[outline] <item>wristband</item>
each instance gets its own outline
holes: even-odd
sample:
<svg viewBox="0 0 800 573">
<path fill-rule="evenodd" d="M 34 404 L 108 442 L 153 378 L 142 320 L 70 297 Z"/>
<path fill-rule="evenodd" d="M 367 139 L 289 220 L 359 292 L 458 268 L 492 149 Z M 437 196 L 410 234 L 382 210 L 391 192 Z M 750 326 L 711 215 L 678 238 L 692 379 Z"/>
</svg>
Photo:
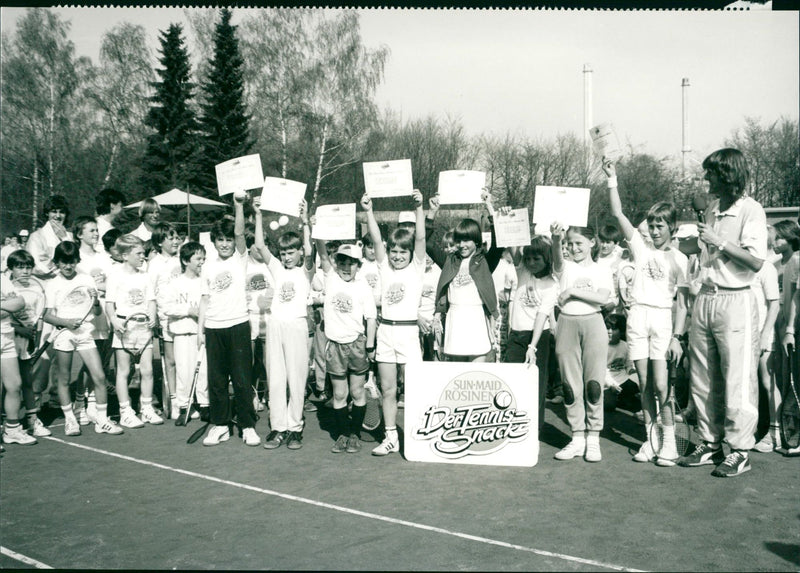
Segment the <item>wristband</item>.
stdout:
<svg viewBox="0 0 800 573">
<path fill-rule="evenodd" d="M 718 250 L 721 252 L 725 252 L 726 247 L 728 242 L 725 240 L 718 246 Z"/>
<path fill-rule="evenodd" d="M 607 183 L 609 189 L 618 187 L 618 183 L 617 176 L 615 175 L 610 177 L 609 176 Z"/>
<path fill-rule="evenodd" d="M 375 351 L 375 346 L 367 346 L 365 350 L 366 350 L 367 353 Z"/>
</svg>

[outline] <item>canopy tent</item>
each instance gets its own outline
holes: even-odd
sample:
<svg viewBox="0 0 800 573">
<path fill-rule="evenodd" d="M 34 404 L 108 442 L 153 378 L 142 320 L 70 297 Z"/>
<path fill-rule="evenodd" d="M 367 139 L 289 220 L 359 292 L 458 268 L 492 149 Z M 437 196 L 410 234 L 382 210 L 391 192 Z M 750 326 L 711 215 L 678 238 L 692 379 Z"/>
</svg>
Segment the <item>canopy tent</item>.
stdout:
<svg viewBox="0 0 800 573">
<path fill-rule="evenodd" d="M 174 209 L 187 208 L 187 232 L 189 232 L 191 223 L 191 211 L 200 212 L 229 207 L 227 204 L 189 193 L 173 187 L 172 190 L 152 197 L 160 206 Z M 126 206 L 125 209 L 137 208 L 143 203 L 140 201 Z"/>
</svg>

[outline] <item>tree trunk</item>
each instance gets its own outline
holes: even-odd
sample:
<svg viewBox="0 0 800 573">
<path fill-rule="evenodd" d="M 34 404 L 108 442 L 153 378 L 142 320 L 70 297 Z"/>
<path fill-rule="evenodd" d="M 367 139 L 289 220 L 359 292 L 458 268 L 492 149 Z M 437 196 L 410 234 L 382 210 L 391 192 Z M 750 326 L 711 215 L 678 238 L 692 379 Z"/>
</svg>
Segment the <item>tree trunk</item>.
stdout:
<svg viewBox="0 0 800 573">
<path fill-rule="evenodd" d="M 50 87 L 50 97 L 49 120 L 48 162 L 49 190 L 51 196 L 53 194 L 54 164 L 54 144 L 55 122 L 55 84 L 51 80 Z"/>
<path fill-rule="evenodd" d="M 325 157 L 328 131 L 328 124 L 327 121 L 323 124 L 321 135 L 321 141 L 319 151 L 319 157 L 315 180 L 315 184 L 312 199 L 310 206 L 312 208 L 316 207 L 322 176 L 322 171 Z"/>
<path fill-rule="evenodd" d="M 103 181 L 103 186 L 108 186 L 110 181 L 119 145 L 117 141 L 115 141 L 112 148 L 108 165 Z"/>
<path fill-rule="evenodd" d="M 38 158 L 34 157 L 33 174 L 32 220 L 31 231 L 35 229 L 37 225 L 37 215 L 39 207 L 38 205 L 40 193 L 39 184 L 39 177 Z"/>
<path fill-rule="evenodd" d="M 282 156 L 281 173 L 284 180 L 287 176 L 288 156 L 287 143 L 287 129 L 286 122 L 282 107 L 279 104 L 279 121 L 281 128 L 281 142 Z"/>
</svg>

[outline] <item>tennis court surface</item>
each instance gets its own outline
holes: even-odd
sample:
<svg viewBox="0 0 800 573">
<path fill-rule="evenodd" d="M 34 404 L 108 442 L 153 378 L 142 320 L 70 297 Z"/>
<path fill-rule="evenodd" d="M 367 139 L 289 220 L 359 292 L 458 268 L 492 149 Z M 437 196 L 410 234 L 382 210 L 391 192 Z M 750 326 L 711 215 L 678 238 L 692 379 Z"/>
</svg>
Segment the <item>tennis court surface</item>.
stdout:
<svg viewBox="0 0 800 573">
<path fill-rule="evenodd" d="M 800 565 L 800 458 L 785 458 L 777 454 L 752 454 L 753 471 L 731 480 L 710 477 L 711 468 L 665 468 L 631 462 L 629 451 L 643 439 L 643 428 L 622 410 L 608 415 L 601 441 L 604 461 L 593 465 L 580 460 L 557 462 L 551 457 L 567 440 L 562 406 L 548 406 L 538 466 L 521 468 L 413 463 L 395 454 L 382 459 L 370 456 L 371 442 L 358 454 L 332 454 L 325 409 L 308 416 L 302 450 L 248 448 L 237 438 L 213 448 L 185 442 L 200 423 L 194 420 L 184 429 L 171 424 L 127 431 L 121 436 L 96 435 L 89 425 L 80 437 L 63 437 L 63 418 L 52 421 L 53 436 L 32 447 L 9 445 L 0 462 L 0 568 L 47 566 L 58 568 L 221 569 L 597 571 L 612 570 L 797 570 Z M 256 428 L 262 437 L 268 428 L 265 414 Z"/>
</svg>

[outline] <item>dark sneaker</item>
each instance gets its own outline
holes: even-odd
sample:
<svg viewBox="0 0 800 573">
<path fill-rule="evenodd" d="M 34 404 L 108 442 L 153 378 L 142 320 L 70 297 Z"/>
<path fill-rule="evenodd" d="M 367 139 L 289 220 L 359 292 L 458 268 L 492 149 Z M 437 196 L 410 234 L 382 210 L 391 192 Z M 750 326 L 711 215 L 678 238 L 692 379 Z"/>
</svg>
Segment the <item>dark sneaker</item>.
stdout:
<svg viewBox="0 0 800 573">
<path fill-rule="evenodd" d="M 712 471 L 711 475 L 717 477 L 734 477 L 751 470 L 748 454 L 742 451 L 734 450 Z"/>
<path fill-rule="evenodd" d="M 346 453 L 357 453 L 362 449 L 361 443 L 359 437 L 355 435 L 352 435 L 347 438 L 346 447 Z"/>
<path fill-rule="evenodd" d="M 331 450 L 332 453 L 343 453 L 347 451 L 348 437 L 344 435 L 340 435 Z"/>
<path fill-rule="evenodd" d="M 266 440 L 264 444 L 264 449 L 275 449 L 279 447 L 285 441 L 287 436 L 287 432 L 281 432 L 273 430 L 267 435 Z"/>
<path fill-rule="evenodd" d="M 287 441 L 287 448 L 291 450 L 297 450 L 302 448 L 302 433 L 298 432 L 290 431 L 287 436 L 286 443 Z"/>
<path fill-rule="evenodd" d="M 713 450 L 709 444 L 704 442 L 696 446 L 695 450 L 689 455 L 680 457 L 677 462 L 681 467 L 697 467 L 705 465 L 717 465 L 722 463 L 725 458 L 721 446 Z"/>
<path fill-rule="evenodd" d="M 318 409 L 317 405 L 313 403 L 310 399 L 306 399 L 304 403 L 304 408 L 303 408 L 305 412 L 314 412 L 318 411 Z"/>
<path fill-rule="evenodd" d="M 324 390 L 320 391 L 314 390 L 308 397 L 309 400 L 315 402 L 321 402 L 323 403 L 329 401 L 330 397 Z"/>
<path fill-rule="evenodd" d="M 178 416 L 175 420 L 175 426 L 185 426 L 187 417 L 188 408 L 180 408 L 178 412 Z"/>
</svg>

